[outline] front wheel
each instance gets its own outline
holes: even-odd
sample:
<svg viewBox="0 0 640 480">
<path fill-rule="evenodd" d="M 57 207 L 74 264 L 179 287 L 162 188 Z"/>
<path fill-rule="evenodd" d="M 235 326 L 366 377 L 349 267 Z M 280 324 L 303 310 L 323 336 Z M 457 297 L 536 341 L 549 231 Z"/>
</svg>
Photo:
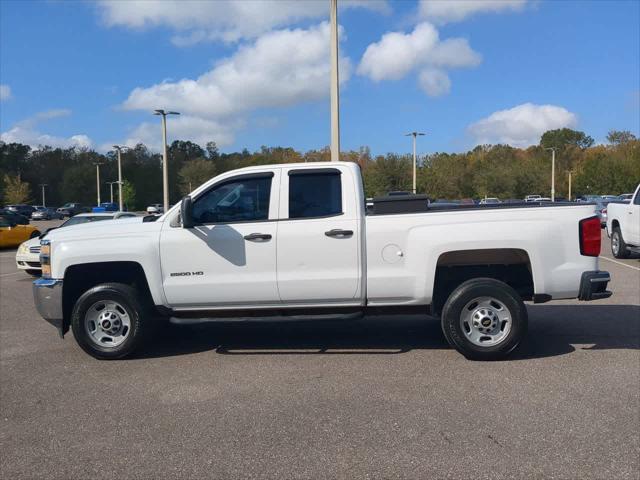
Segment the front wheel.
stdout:
<svg viewBox="0 0 640 480">
<path fill-rule="evenodd" d="M 29 275 L 35 277 L 40 277 L 41 275 L 41 270 L 32 269 L 28 269 L 24 271 Z"/>
<path fill-rule="evenodd" d="M 93 357 L 100 359 L 118 359 L 132 354 L 143 342 L 148 333 L 151 318 L 148 311 L 139 300 L 136 290 L 128 285 L 116 283 L 106 283 L 94 287 L 83 294 L 77 301 L 73 309 L 71 320 L 71 325 L 75 339 L 82 349 Z"/>
<path fill-rule="evenodd" d="M 620 230 L 617 226 L 613 232 L 611 236 L 611 252 L 615 258 L 623 259 L 629 257 L 629 251 L 620 231 Z"/>
<path fill-rule="evenodd" d="M 528 322 L 526 307 L 518 294 L 512 287 L 498 280 L 487 278 L 479 278 L 465 281 L 453 291 L 447 300 L 442 311 L 441 322 L 445 337 L 453 347 L 469 359 L 480 360 L 496 360 L 504 358 L 516 348 L 526 333 Z"/>
</svg>

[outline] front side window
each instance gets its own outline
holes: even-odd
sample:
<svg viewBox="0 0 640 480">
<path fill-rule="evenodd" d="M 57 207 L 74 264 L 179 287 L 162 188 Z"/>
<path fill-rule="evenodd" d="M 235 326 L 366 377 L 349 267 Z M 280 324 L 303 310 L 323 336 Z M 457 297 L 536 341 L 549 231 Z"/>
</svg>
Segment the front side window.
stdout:
<svg viewBox="0 0 640 480">
<path fill-rule="evenodd" d="M 300 218 L 308 218 L 338 215 L 342 213 L 341 177 L 339 170 L 333 169 L 326 169 L 325 171 L 309 172 L 303 171 L 291 171 L 289 175 L 289 218 L 293 219 Z"/>
<path fill-rule="evenodd" d="M 260 221 L 268 219 L 271 184 L 271 177 L 250 177 L 233 180 L 217 185 L 194 201 L 192 214 L 195 222 L 200 224 L 217 223 L 226 223 Z"/>
<path fill-rule="evenodd" d="M 640 189 L 636 194 L 633 202 L 635 206 L 636 205 L 640 205 Z"/>
</svg>

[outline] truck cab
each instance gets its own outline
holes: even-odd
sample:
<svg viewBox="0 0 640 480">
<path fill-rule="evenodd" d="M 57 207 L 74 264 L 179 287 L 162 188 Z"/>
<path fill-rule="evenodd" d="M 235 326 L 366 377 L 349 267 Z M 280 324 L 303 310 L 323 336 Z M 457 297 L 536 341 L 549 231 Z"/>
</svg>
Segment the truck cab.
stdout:
<svg viewBox="0 0 640 480">
<path fill-rule="evenodd" d="M 607 233 L 611 239 L 611 251 L 615 258 L 627 258 L 633 253 L 640 253 L 640 185 L 638 185 L 630 201 L 628 202 L 613 202 L 608 204 L 607 209 L 607 218 L 606 225 Z"/>
</svg>

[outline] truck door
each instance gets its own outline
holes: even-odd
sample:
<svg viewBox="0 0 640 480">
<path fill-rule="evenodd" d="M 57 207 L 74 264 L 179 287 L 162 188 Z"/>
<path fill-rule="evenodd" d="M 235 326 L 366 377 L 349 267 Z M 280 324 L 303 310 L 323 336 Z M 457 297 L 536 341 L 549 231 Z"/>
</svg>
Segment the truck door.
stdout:
<svg viewBox="0 0 640 480">
<path fill-rule="evenodd" d="M 281 176 L 280 215 L 277 244 L 277 270 L 278 288 L 281 300 L 287 303 L 317 303 L 358 305 L 362 294 L 361 279 L 361 250 L 360 211 L 357 206 L 357 196 L 352 173 L 344 165 L 328 168 L 283 168 Z"/>
<path fill-rule="evenodd" d="M 178 222 L 164 222 L 160 240 L 160 253 L 164 292 L 170 306 L 175 307 L 245 307 L 253 305 L 279 304 L 276 275 L 276 254 L 278 195 L 280 170 L 240 175 L 227 177 L 193 198 L 193 216 L 196 223 L 194 228 L 182 228 Z"/>
</svg>

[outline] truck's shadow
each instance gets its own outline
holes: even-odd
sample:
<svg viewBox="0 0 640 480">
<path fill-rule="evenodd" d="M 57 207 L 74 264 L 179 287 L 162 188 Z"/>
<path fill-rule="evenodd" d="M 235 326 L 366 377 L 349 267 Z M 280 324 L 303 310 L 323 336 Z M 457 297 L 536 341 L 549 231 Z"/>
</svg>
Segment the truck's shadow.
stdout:
<svg viewBox="0 0 640 480">
<path fill-rule="evenodd" d="M 425 316 L 399 316 L 395 317 L 367 317 L 362 320 L 290 322 L 265 321 L 213 323 L 190 326 L 171 326 L 159 332 L 151 345 L 143 350 L 137 358 L 161 357 L 211 351 L 226 355 L 344 355 L 399 354 L 418 349 L 446 349 L 450 348 L 444 339 L 437 319 Z M 529 305 L 529 332 L 525 340 L 509 360 L 549 357 L 570 353 L 577 349 L 593 350 L 616 349 L 640 349 L 640 307 L 629 305 L 586 305 Z"/>
</svg>

